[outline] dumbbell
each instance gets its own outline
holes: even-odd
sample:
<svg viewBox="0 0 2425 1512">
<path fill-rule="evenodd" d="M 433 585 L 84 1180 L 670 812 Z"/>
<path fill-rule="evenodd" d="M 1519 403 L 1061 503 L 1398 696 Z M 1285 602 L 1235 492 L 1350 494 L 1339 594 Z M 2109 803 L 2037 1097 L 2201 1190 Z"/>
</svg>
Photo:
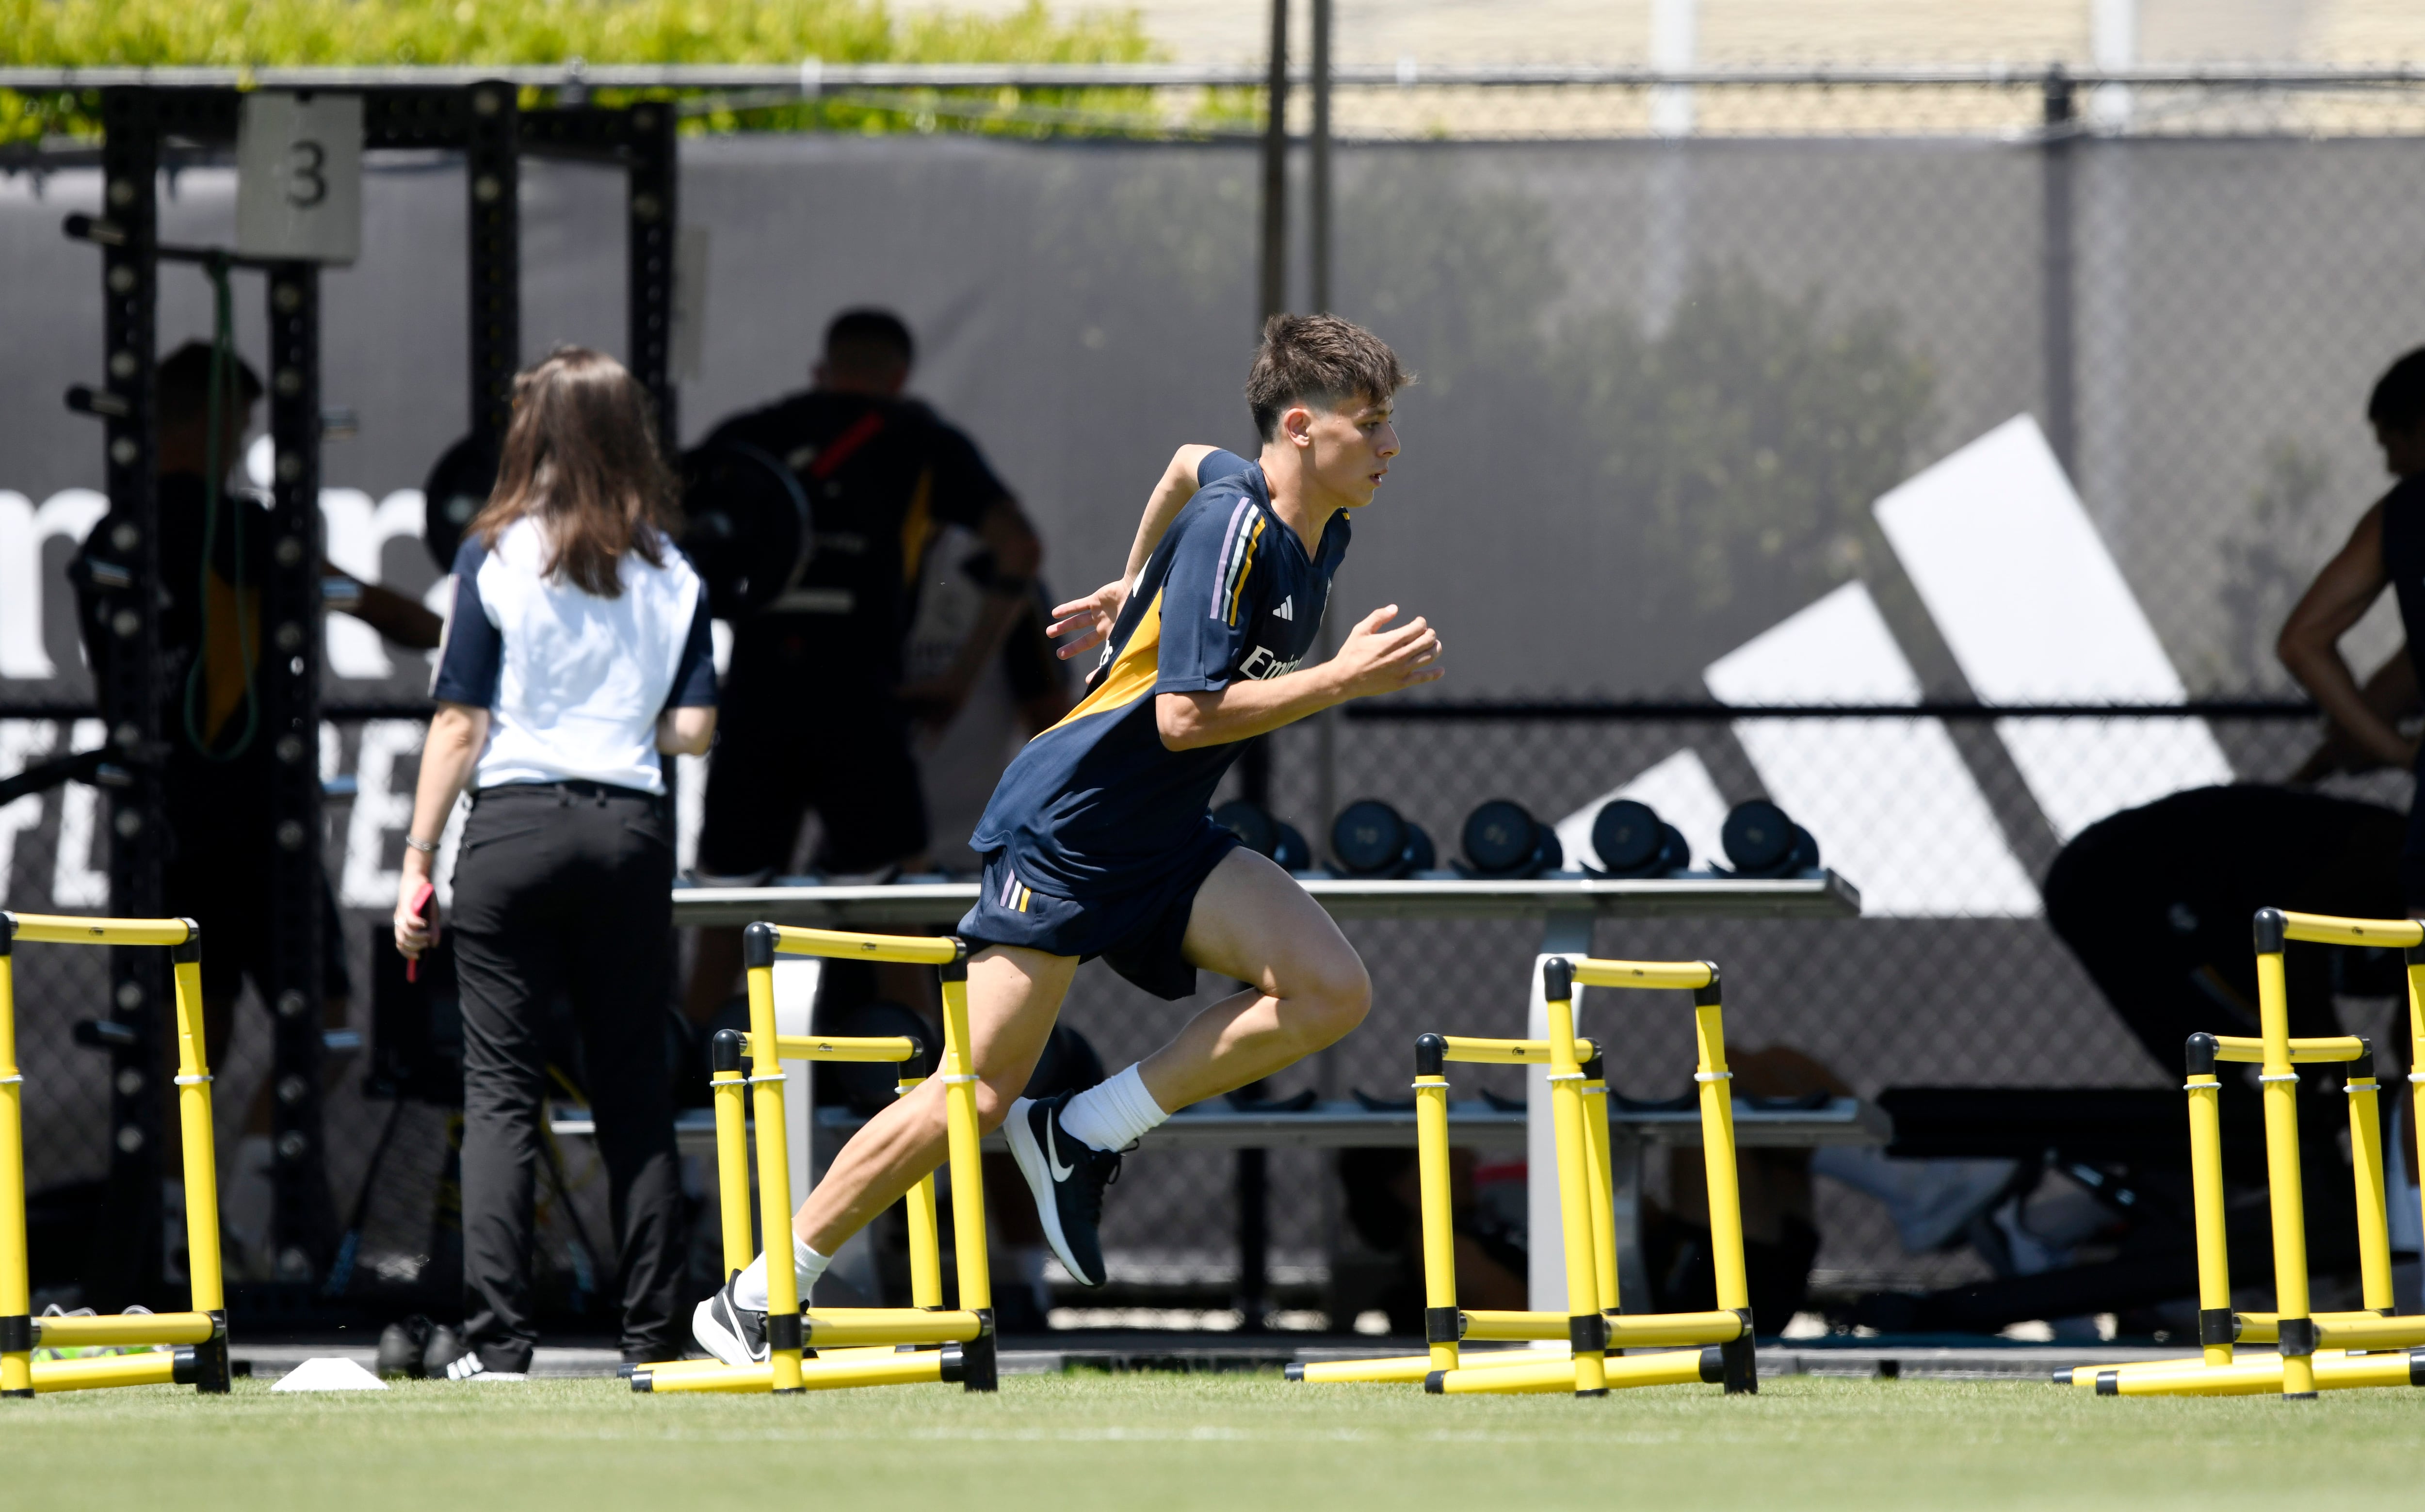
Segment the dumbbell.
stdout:
<svg viewBox="0 0 2425 1512">
<path fill-rule="evenodd" d="M 1774 803 L 1764 799 L 1751 799 L 1736 805 L 1726 817 L 1721 834 L 1723 847 L 1735 872 L 1741 876 L 1777 877 L 1798 875 L 1820 867 L 1820 852 L 1816 840 Z"/>
<path fill-rule="evenodd" d="M 1250 800 L 1240 798 L 1222 804 L 1212 812 L 1213 821 L 1236 834 L 1246 848 L 1267 857 L 1288 872 L 1309 870 L 1312 861 L 1309 846 L 1297 828 L 1275 817 L 1267 809 Z"/>
<path fill-rule="evenodd" d="M 1437 855 L 1431 837 L 1418 825 L 1403 817 L 1389 804 L 1368 797 L 1351 803 L 1339 812 L 1330 830 L 1330 846 L 1336 865 L 1345 876 L 1369 878 L 1400 878 L 1436 867 Z"/>
<path fill-rule="evenodd" d="M 1559 869 L 1563 862 L 1563 847 L 1553 829 L 1512 799 L 1490 799 L 1469 813 L 1460 832 L 1466 870 L 1471 875 L 1486 877 L 1529 877 Z"/>
<path fill-rule="evenodd" d="M 1688 868 L 1691 860 L 1689 844 L 1675 827 L 1664 822 L 1650 806 L 1638 800 L 1620 798 L 1604 805 L 1593 820 L 1592 844 L 1603 875 L 1623 877 L 1661 877 Z"/>
</svg>

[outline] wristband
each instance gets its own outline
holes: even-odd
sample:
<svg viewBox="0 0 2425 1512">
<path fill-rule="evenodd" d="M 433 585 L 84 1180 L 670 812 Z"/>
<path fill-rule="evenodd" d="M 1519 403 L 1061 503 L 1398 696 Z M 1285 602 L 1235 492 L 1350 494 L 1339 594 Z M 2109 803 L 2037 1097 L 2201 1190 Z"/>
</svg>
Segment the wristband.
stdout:
<svg viewBox="0 0 2425 1512">
<path fill-rule="evenodd" d="M 408 834 L 404 839 L 404 844 L 410 849 L 426 855 L 434 856 L 440 848 L 439 842 L 419 840 Z"/>
</svg>

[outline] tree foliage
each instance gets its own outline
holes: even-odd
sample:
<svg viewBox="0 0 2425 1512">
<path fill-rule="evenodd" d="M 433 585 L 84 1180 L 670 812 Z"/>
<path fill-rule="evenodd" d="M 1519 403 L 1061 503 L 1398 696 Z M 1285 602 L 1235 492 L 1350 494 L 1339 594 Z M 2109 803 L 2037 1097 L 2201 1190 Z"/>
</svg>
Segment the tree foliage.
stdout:
<svg viewBox="0 0 2425 1512">
<path fill-rule="evenodd" d="M 45 67 L 208 66 L 235 68 L 560 63 L 576 57 L 592 64 L 956 62 L 1125 62 L 1149 59 L 1153 50 L 1133 11 L 1101 11 L 1058 20 L 1037 0 L 1005 16 L 922 11 L 897 17 L 878 0 L 0 0 L 0 65 Z M 1066 108 L 1073 102 L 1030 92 L 1024 101 L 979 103 L 1032 106 L 1023 121 L 1012 110 L 935 110 L 932 93 L 926 100 L 843 101 L 725 113 L 709 125 L 872 130 L 1038 123 L 1034 105 Z M 91 100 L 72 95 L 0 95 L 0 141 L 91 130 Z M 1093 90 L 1083 104 L 1097 112 L 1121 104 Z"/>
</svg>

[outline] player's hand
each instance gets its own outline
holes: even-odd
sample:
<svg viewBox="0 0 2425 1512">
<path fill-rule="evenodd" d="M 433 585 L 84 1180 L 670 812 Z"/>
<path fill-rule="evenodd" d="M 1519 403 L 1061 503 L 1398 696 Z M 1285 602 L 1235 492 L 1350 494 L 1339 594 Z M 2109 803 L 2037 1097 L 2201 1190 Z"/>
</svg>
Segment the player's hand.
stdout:
<svg viewBox="0 0 2425 1512">
<path fill-rule="evenodd" d="M 1421 616 L 1393 628 L 1389 623 L 1399 614 L 1399 606 L 1391 603 L 1374 611 L 1352 627 L 1333 663 L 1342 681 L 1342 696 L 1351 699 L 1391 693 L 1438 679 L 1445 669 L 1439 665 L 1443 648 L 1437 633 Z"/>
<path fill-rule="evenodd" d="M 1077 637 L 1058 648 L 1057 656 L 1065 662 L 1106 642 L 1127 600 L 1130 585 L 1123 580 L 1107 584 L 1084 597 L 1057 605 L 1053 610 L 1054 620 L 1047 626 L 1047 635 L 1055 638 L 1068 635 Z"/>
</svg>

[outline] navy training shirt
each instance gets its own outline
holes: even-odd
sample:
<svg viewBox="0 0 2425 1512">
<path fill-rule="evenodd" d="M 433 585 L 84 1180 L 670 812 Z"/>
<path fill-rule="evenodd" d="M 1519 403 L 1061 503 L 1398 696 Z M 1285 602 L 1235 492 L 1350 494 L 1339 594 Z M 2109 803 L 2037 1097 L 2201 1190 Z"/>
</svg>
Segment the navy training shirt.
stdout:
<svg viewBox="0 0 2425 1512">
<path fill-rule="evenodd" d="M 980 855 L 1005 849 L 1021 881 L 1071 901 L 1156 877 L 1204 822 L 1213 791 L 1244 748 L 1238 741 L 1174 752 L 1164 746 L 1153 709 L 1158 694 L 1219 690 L 1236 679 L 1269 680 L 1299 668 L 1316 643 L 1332 579 L 1350 541 L 1346 511 L 1334 513 L 1312 555 L 1271 509 L 1267 482 L 1259 465 L 1217 450 L 1198 465 L 1199 491 L 1180 511 L 1128 597 L 1085 699 L 1067 717 L 1025 746 L 1004 774 L 970 844 Z"/>
</svg>

